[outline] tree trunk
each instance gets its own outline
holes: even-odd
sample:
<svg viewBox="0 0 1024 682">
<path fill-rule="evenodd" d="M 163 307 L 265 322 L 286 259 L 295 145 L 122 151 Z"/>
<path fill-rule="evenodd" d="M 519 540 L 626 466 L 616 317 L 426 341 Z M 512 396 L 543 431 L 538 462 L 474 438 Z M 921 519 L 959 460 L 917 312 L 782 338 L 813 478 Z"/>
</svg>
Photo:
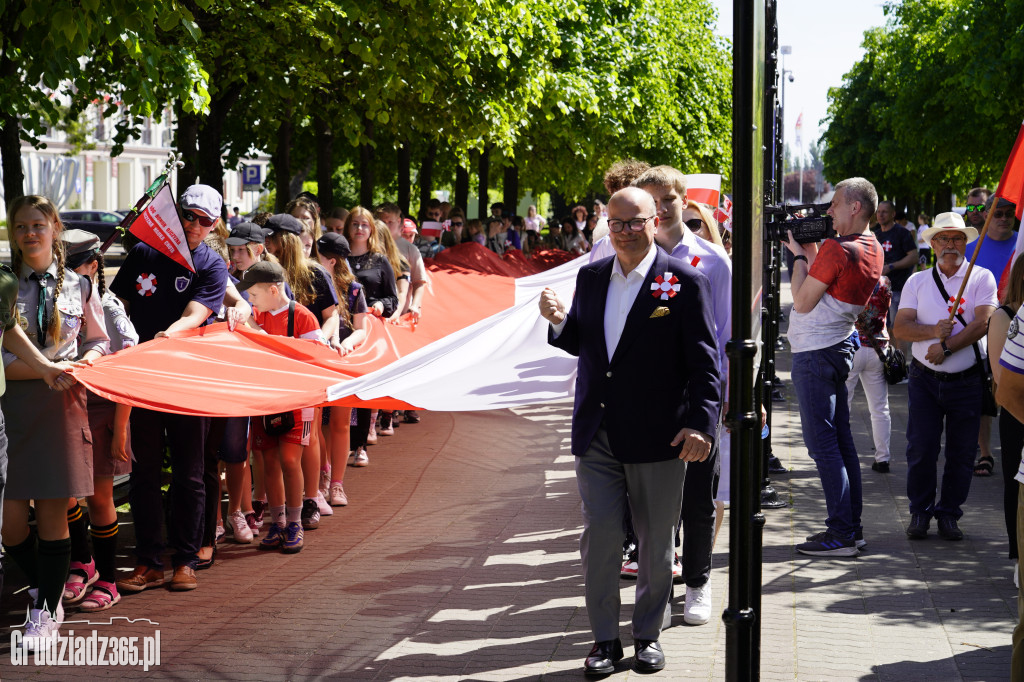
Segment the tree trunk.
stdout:
<svg viewBox="0 0 1024 682">
<path fill-rule="evenodd" d="M 368 142 L 360 145 L 360 205 L 372 210 L 375 185 L 374 158 L 374 148 L 372 144 L 374 137 L 374 122 L 367 120 L 365 126 L 365 132 Z"/>
<path fill-rule="evenodd" d="M 464 212 L 468 210 L 468 203 L 469 185 L 470 181 L 468 168 L 460 164 L 456 169 L 454 192 L 454 206 L 461 208 Z"/>
<path fill-rule="evenodd" d="M 564 196 L 557 190 L 550 191 L 551 209 L 553 218 L 556 222 L 568 214 L 569 206 Z M 555 227 L 557 231 L 557 225 Z"/>
<path fill-rule="evenodd" d="M 482 221 L 489 215 L 488 202 L 489 204 L 488 193 L 489 166 L 491 146 L 487 145 L 481 153 L 478 162 L 478 207 L 479 217 Z"/>
<path fill-rule="evenodd" d="M 319 115 L 315 115 L 312 120 L 316 137 L 317 192 L 319 200 L 321 214 L 327 214 L 335 206 L 333 175 L 335 166 L 333 145 L 334 139 L 333 133 L 327 121 Z"/>
<path fill-rule="evenodd" d="M 280 122 L 277 144 L 272 160 L 274 171 L 276 192 L 274 210 L 278 213 L 284 212 L 286 206 L 290 199 L 291 171 L 291 161 L 290 156 L 292 132 L 292 114 L 290 106 Z"/>
<path fill-rule="evenodd" d="M 934 208 L 935 214 L 952 211 L 952 192 L 951 188 L 948 184 L 944 184 L 940 188 L 936 195 Z"/>
<path fill-rule="evenodd" d="M 409 141 L 403 141 L 397 151 L 397 204 L 403 215 L 409 215 L 409 210 L 411 198 L 411 150 Z"/>
<path fill-rule="evenodd" d="M 20 130 L 18 117 L 13 115 L 2 115 L 0 119 L 0 158 L 2 162 L 4 202 L 9 206 L 14 199 L 24 195 L 24 174 L 21 161 L 21 153 Z"/>
<path fill-rule="evenodd" d="M 186 187 L 196 183 L 199 176 L 199 161 L 198 142 L 199 118 L 196 114 L 184 111 L 180 99 L 176 104 L 176 148 L 181 155 L 184 166 L 177 171 L 177 185 L 178 195 Z"/>
<path fill-rule="evenodd" d="M 197 138 L 198 144 L 197 167 L 200 182 L 210 186 L 222 194 L 224 190 L 223 147 L 222 142 L 223 127 L 233 107 L 241 95 L 242 89 L 240 83 L 224 91 L 211 101 L 209 114 L 200 121 Z"/>
<path fill-rule="evenodd" d="M 505 207 L 505 212 L 509 214 L 516 214 L 518 209 L 519 199 L 519 173 L 517 164 L 513 163 L 504 167 L 503 188 L 503 203 Z"/>
<path fill-rule="evenodd" d="M 426 218 L 426 213 L 427 205 L 433 194 L 433 171 L 437 150 L 437 146 L 436 142 L 431 142 L 425 152 L 421 163 L 419 177 L 420 200 L 419 215 L 421 221 Z"/>
</svg>

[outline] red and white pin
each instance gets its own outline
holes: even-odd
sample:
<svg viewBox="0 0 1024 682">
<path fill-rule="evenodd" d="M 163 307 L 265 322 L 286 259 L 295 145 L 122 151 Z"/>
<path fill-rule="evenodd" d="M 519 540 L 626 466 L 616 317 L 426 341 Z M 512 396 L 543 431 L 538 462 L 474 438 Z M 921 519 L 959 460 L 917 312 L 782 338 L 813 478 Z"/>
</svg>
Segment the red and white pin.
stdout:
<svg viewBox="0 0 1024 682">
<path fill-rule="evenodd" d="M 676 295 L 680 291 L 681 287 L 676 276 L 669 272 L 665 272 L 664 275 L 657 276 L 651 286 L 652 296 L 664 300 L 668 300 Z"/>
<path fill-rule="evenodd" d="M 137 283 L 136 287 L 139 294 L 147 297 L 155 293 L 157 283 L 155 274 L 140 274 L 137 278 Z"/>
</svg>

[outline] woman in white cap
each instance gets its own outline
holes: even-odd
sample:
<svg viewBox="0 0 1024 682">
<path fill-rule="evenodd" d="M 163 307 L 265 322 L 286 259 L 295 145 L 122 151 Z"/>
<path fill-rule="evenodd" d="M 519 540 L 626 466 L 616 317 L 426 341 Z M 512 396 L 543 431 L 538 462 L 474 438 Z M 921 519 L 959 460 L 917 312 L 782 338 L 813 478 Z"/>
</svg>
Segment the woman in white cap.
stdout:
<svg viewBox="0 0 1024 682">
<path fill-rule="evenodd" d="M 90 434 L 85 388 L 78 384 L 66 392 L 54 393 L 37 372 L 6 350 L 2 355 L 9 387 L 1 402 L 8 420 L 9 456 L 3 518 L 3 535 L 6 554 L 21 568 L 37 592 L 30 619 L 37 636 L 54 634 L 63 618 L 62 599 L 70 561 L 71 548 L 66 511 L 68 498 L 90 496 L 93 492 L 92 454 L 85 434 Z M 23 329 L 34 339 L 42 354 L 52 361 L 81 360 L 88 363 L 109 352 L 109 342 L 99 296 L 91 296 L 89 281 L 65 267 L 65 254 L 60 235 L 63 227 L 55 206 L 43 196 L 24 196 L 9 205 L 8 226 L 13 269 L 18 276 L 18 312 Z M 30 500 L 34 502 L 38 539 L 29 525 Z"/>
</svg>

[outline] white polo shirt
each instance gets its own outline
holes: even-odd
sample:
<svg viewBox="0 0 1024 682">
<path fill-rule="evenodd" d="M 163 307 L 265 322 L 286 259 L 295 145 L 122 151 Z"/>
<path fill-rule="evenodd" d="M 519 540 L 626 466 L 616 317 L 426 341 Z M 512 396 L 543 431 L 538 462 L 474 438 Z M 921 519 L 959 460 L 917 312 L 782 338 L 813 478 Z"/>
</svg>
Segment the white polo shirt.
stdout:
<svg viewBox="0 0 1024 682">
<path fill-rule="evenodd" d="M 1005 369 L 1018 374 L 1024 374 L 1024 305 L 1017 312 L 1010 324 L 999 364 Z M 1024 459 L 1019 465 L 1015 480 L 1024 485 Z"/>
<path fill-rule="evenodd" d="M 899 309 L 915 309 L 917 322 L 926 325 L 932 325 L 943 319 L 947 319 L 952 307 L 952 301 L 943 299 L 933 279 L 932 271 L 938 268 L 932 268 L 919 272 L 913 273 L 904 286 Z M 989 271 L 975 264 L 959 306 L 963 318 L 969 323 L 975 319 L 975 309 L 980 306 L 989 306 L 994 310 L 998 305 L 996 278 Z M 928 347 L 939 342 L 937 338 L 912 343 L 912 356 L 926 366 L 937 371 L 951 373 L 963 371 L 977 364 L 973 348 L 969 345 L 956 351 L 938 366 L 925 359 Z M 959 270 L 949 279 L 938 269 L 938 275 L 950 298 L 956 297 L 964 278 L 968 265 L 966 257 Z M 982 357 L 988 356 L 985 336 L 977 341 Z M 964 327 L 955 317 L 952 335 L 960 333 Z"/>
</svg>

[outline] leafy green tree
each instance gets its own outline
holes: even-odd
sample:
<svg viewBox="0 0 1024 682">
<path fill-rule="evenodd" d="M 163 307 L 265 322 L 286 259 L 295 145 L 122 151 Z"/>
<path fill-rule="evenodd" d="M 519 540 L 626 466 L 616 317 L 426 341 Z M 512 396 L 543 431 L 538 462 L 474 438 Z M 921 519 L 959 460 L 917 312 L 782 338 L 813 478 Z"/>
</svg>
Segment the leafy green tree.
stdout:
<svg viewBox="0 0 1024 682">
<path fill-rule="evenodd" d="M 199 33 L 190 10 L 176 0 L 123 0 L 115 4 L 92 0 L 9 0 L 0 4 L 0 149 L 5 197 L 9 201 L 23 193 L 23 174 L 21 166 L 21 141 L 42 147 L 38 138 L 50 124 L 59 123 L 65 116 L 75 119 L 89 104 L 108 95 L 103 114 L 117 116 L 113 151 L 115 155 L 148 116 L 158 115 L 163 103 L 180 96 L 187 111 L 204 112 L 208 102 L 206 75 L 191 49 Z M 190 44 L 168 45 L 163 40 L 168 31 L 180 26 L 190 37 Z M 68 109 L 61 108 L 62 98 L 71 102 Z M 196 0 L 203 5 L 210 0 Z"/>
</svg>

